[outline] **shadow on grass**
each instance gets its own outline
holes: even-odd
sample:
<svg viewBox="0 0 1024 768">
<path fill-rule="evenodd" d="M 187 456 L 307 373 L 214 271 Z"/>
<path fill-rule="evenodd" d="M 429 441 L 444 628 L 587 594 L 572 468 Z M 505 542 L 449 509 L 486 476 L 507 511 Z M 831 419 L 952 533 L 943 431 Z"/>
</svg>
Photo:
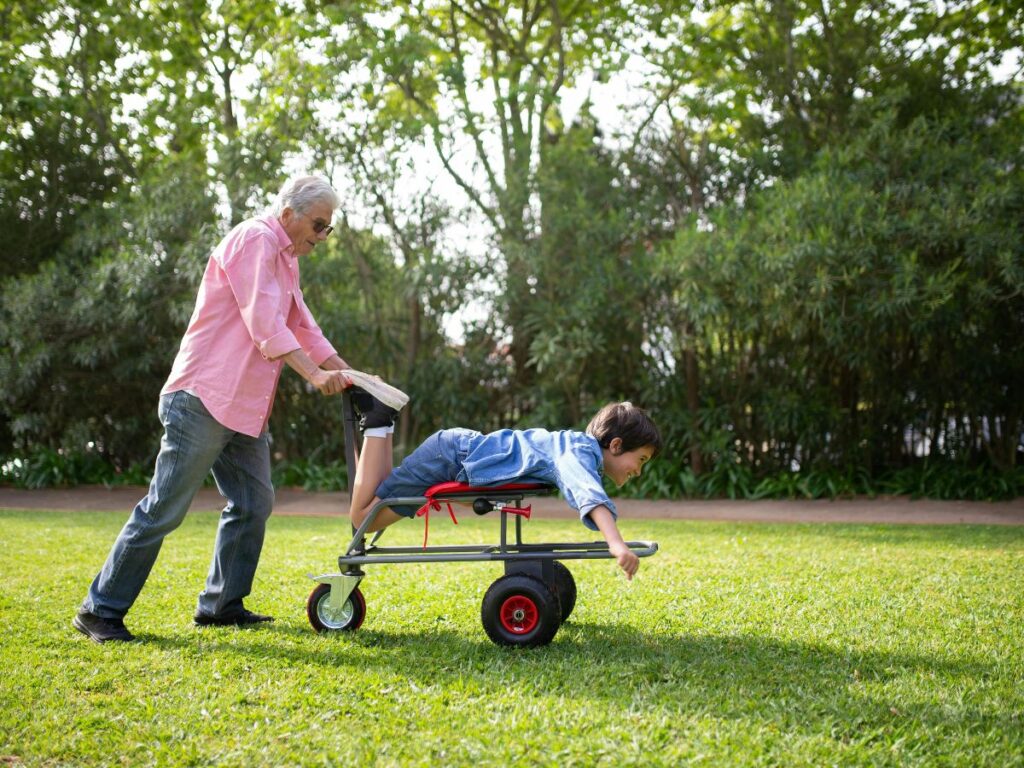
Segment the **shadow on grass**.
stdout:
<svg viewBox="0 0 1024 768">
<path fill-rule="evenodd" d="M 976 679 L 998 677 L 998 669 L 988 664 L 903 653 L 849 650 L 751 635 L 718 636 L 647 634 L 629 627 L 571 621 L 561 628 L 552 645 L 538 649 L 497 648 L 482 633 L 472 638 L 446 627 L 418 633 L 365 629 L 349 634 L 315 636 L 307 629 L 282 625 L 256 630 L 222 641 L 213 634 L 203 640 L 204 652 L 255 656 L 288 667 L 329 668 L 352 678 L 404 680 L 427 692 L 472 684 L 481 693 L 504 701 L 511 689 L 532 697 L 544 696 L 663 711 L 667 716 L 732 718 L 845 740 L 859 740 L 912 722 L 959 733 L 1004 732 L 1019 727 L 1020 714 L 996 708 L 985 710 L 946 703 Z M 151 637 L 148 642 L 171 650 L 186 644 L 179 639 Z M 888 700 L 889 691 L 898 691 L 899 702 Z"/>
</svg>

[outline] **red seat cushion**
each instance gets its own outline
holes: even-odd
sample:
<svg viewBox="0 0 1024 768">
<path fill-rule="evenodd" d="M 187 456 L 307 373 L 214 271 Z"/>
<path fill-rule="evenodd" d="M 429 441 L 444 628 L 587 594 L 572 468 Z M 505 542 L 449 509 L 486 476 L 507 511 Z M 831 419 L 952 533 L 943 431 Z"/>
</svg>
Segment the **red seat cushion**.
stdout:
<svg viewBox="0 0 1024 768">
<path fill-rule="evenodd" d="M 554 487 L 543 483 L 514 483 L 491 486 L 473 486 L 466 483 L 452 481 L 437 484 L 431 487 L 426 491 L 425 496 L 432 497 L 454 494 L 463 494 L 478 493 L 482 495 L 495 492 L 514 491 L 545 490 L 551 489 Z"/>
</svg>

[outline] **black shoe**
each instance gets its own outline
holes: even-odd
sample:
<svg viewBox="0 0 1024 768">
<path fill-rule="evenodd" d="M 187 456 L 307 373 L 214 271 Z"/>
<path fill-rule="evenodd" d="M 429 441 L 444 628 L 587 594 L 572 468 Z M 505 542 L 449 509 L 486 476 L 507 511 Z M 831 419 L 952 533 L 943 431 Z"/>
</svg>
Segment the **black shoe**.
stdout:
<svg viewBox="0 0 1024 768">
<path fill-rule="evenodd" d="M 109 619 L 101 617 L 84 610 L 79 610 L 72 623 L 74 628 L 94 641 L 101 644 L 109 641 L 128 642 L 135 640 L 134 636 L 127 630 L 122 619 Z"/>
<path fill-rule="evenodd" d="M 358 424 L 361 431 L 371 428 L 393 426 L 398 413 L 396 410 L 382 403 L 371 395 L 360 388 L 354 386 L 350 391 L 353 404 L 360 417 Z"/>
<path fill-rule="evenodd" d="M 213 615 L 197 612 L 194 616 L 194 621 L 197 626 L 246 626 L 261 623 L 274 621 L 274 617 L 258 614 L 243 608 L 244 609 L 223 614 Z"/>
</svg>

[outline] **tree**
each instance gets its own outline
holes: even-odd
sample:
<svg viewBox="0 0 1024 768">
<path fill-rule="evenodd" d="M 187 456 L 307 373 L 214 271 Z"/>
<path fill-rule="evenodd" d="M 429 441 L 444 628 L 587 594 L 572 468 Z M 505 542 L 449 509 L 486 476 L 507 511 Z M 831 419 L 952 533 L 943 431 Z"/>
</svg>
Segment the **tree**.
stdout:
<svg viewBox="0 0 1024 768">
<path fill-rule="evenodd" d="M 77 233 L 64 246 L 88 257 L 65 252 L 42 265 L 37 273 L 6 282 L 0 303 L 0 420 L 9 425 L 12 447 L 24 456 L 41 447 L 79 452 L 91 450 L 122 468 L 153 457 L 159 436 L 153 418 L 155 398 L 166 376 L 194 301 L 195 288 L 217 233 L 212 225 L 212 202 L 205 194 L 205 179 L 177 174 L 147 188 L 151 196 L 131 200 L 125 194 L 116 207 L 98 207 L 80 216 Z"/>
<path fill-rule="evenodd" d="M 595 120 L 585 105 L 577 122 L 558 134 L 551 134 L 543 149 L 537 184 L 541 208 L 541 226 L 534 255 L 528 263 L 530 292 L 524 299 L 525 320 L 532 336 L 529 364 L 537 370 L 532 395 L 537 402 L 531 419 L 540 424 L 582 425 L 607 399 L 620 398 L 642 399 L 648 386 L 645 343 L 650 335 L 648 306 L 652 297 L 651 212 L 637 201 L 643 199 L 642 190 L 624 174 L 618 154 L 601 147 Z"/>
<path fill-rule="evenodd" d="M 1000 468 L 1016 463 L 1022 424 L 1019 387 L 1024 315 L 1024 237 L 1019 216 L 1023 194 L 1020 147 L 1007 139 L 1018 130 L 1019 112 L 994 121 L 979 98 L 979 112 L 940 120 L 920 118 L 903 128 L 898 105 L 877 114 L 871 129 L 846 146 L 822 151 L 810 171 L 751 197 L 747 204 L 711 212 L 708 229 L 682 231 L 666 256 L 679 271 L 675 302 L 696 332 L 705 385 L 701 417 L 702 439 L 720 462 L 740 461 L 764 472 L 800 467 L 859 466 L 876 470 L 910 463 L 918 450 L 968 463 L 986 458 Z"/>
<path fill-rule="evenodd" d="M 527 312 L 542 220 L 537 192 L 543 132 L 559 125 L 558 100 L 563 87 L 589 66 L 609 66 L 616 58 L 615 40 L 626 13 L 617 6 L 596 7 L 578 0 L 522 0 L 495 5 L 482 2 L 418 2 L 327 6 L 330 22 L 344 24 L 349 44 L 342 49 L 350 57 L 356 44 L 364 54 L 372 85 L 357 93 L 362 109 L 377 121 L 398 123 L 408 135 L 423 137 L 490 228 L 500 263 L 491 265 L 503 284 L 497 311 L 509 331 L 518 389 L 524 389 L 531 375 L 529 363 L 533 334 Z"/>
<path fill-rule="evenodd" d="M 88 208 L 117 194 L 136 174 L 136 158 L 130 148 L 130 127 L 121 109 L 121 95 L 136 90 L 141 68 L 128 62 L 138 49 L 139 20 L 134 9 L 83 0 L 72 0 L 56 5 L 31 1 L 0 4 L 0 89 L 5 95 L 0 102 L 0 228 L 5 234 L 5 255 L 0 264 L 0 278 L 35 271 L 58 250 L 75 229 L 77 221 Z"/>
</svg>

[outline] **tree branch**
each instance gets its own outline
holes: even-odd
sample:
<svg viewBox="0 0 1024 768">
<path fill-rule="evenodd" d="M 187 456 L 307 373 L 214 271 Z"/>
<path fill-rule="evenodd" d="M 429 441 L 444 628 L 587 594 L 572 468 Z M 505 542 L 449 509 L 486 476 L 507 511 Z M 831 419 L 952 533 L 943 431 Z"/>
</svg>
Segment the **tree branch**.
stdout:
<svg viewBox="0 0 1024 768">
<path fill-rule="evenodd" d="M 455 11 L 456 3 L 452 2 L 449 7 L 451 31 L 451 47 L 461 76 L 456 79 L 456 88 L 461 104 L 461 111 L 468 131 L 473 141 L 492 192 L 497 193 L 500 189 L 497 179 L 486 153 L 479 127 L 476 122 L 475 115 L 471 107 L 466 86 L 466 65 L 460 43 L 458 21 Z"/>
</svg>

